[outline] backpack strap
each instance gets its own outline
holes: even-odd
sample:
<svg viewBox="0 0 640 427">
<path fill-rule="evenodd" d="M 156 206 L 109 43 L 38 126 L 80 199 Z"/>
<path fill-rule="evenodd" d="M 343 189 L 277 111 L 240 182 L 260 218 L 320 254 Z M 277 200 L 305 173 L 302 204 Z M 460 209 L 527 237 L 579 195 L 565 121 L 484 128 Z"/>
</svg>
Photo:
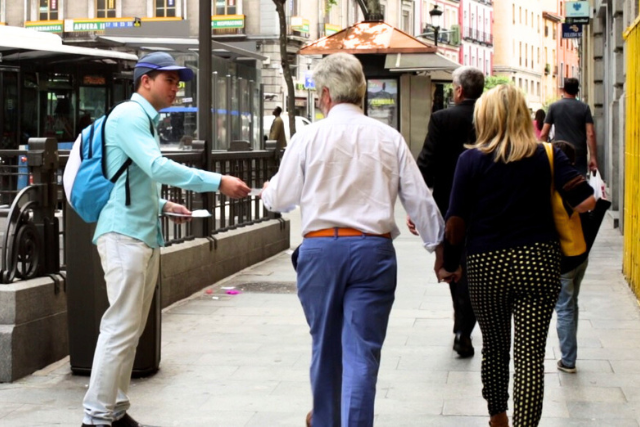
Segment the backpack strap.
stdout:
<svg viewBox="0 0 640 427">
<path fill-rule="evenodd" d="M 125 102 L 134 102 L 142 107 L 143 111 L 149 120 L 149 129 L 151 134 L 155 139 L 155 134 L 153 122 L 150 116 L 146 112 L 141 104 L 136 101 L 131 100 L 127 100 L 115 105 L 109 110 L 106 116 L 101 130 L 102 132 L 102 163 L 103 175 L 107 178 L 106 161 L 106 143 L 105 132 L 107 119 L 111 112 L 119 105 Z M 133 163 L 131 159 L 128 156 L 127 159 L 110 180 L 114 184 L 126 170 L 125 185 L 125 206 L 129 206 L 131 202 L 128 167 Z M 92 137 L 93 135 L 93 126 L 92 128 Z"/>
</svg>

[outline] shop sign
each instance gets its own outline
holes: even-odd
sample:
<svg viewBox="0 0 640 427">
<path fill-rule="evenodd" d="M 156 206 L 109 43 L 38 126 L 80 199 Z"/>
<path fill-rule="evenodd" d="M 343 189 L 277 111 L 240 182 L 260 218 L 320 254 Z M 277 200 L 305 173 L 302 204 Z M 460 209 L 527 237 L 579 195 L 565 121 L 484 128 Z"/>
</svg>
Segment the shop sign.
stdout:
<svg viewBox="0 0 640 427">
<path fill-rule="evenodd" d="M 56 32 L 63 33 L 63 21 L 59 21 L 29 21 L 25 22 L 25 28 L 33 29 L 34 30 L 44 32 Z"/>
<path fill-rule="evenodd" d="M 245 15 L 215 15 L 211 17 L 211 29 L 228 29 L 245 28 Z"/>
<path fill-rule="evenodd" d="M 582 24 L 570 24 L 562 23 L 562 39 L 571 39 L 580 38 L 582 35 Z"/>
<path fill-rule="evenodd" d="M 325 24 L 324 28 L 325 30 L 325 34 L 326 36 L 330 36 L 340 31 L 341 31 L 342 28 L 340 26 L 331 24 Z"/>
<path fill-rule="evenodd" d="M 295 16 L 291 18 L 291 29 L 302 33 L 309 33 L 310 31 L 310 21 L 301 17 Z"/>
<path fill-rule="evenodd" d="M 567 1 L 565 4 L 565 17 L 590 17 L 590 10 L 589 1 Z"/>
</svg>

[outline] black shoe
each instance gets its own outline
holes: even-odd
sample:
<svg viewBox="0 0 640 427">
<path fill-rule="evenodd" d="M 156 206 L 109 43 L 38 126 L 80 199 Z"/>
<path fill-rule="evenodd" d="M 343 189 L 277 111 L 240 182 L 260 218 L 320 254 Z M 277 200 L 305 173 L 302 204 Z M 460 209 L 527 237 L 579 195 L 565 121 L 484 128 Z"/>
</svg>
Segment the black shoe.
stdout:
<svg viewBox="0 0 640 427">
<path fill-rule="evenodd" d="M 144 426 L 136 421 L 129 415 L 125 413 L 125 415 L 121 418 L 119 420 L 113 421 L 112 426 L 113 427 L 144 427 Z"/>
<path fill-rule="evenodd" d="M 460 358 L 466 358 L 471 357 L 475 354 L 474 349 L 472 345 L 471 338 L 460 333 L 456 333 L 454 341 L 453 349 L 457 352 Z"/>
</svg>

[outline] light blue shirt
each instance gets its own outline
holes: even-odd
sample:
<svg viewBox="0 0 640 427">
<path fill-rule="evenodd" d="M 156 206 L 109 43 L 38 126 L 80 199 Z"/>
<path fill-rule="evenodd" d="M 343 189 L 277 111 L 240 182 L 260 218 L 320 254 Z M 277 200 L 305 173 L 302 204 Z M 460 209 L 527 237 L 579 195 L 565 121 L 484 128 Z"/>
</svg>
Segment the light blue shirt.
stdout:
<svg viewBox="0 0 640 427">
<path fill-rule="evenodd" d="M 128 167 L 130 194 L 130 206 L 125 205 L 126 198 L 125 183 L 127 172 L 123 173 L 115 184 L 107 203 L 101 212 L 93 240 L 94 244 L 105 233 L 116 232 L 142 241 L 153 249 L 164 245 L 159 216 L 167 200 L 160 199 L 161 184 L 166 184 L 181 188 L 198 192 L 218 191 L 222 175 L 185 166 L 163 157 L 160 150 L 158 131 L 154 128 L 154 135 L 150 134 L 149 118 L 151 118 L 156 129 L 159 119 L 159 114 L 145 98 L 135 92 L 130 100 L 137 102 L 126 102 L 116 107 L 110 115 L 105 126 L 107 173 L 111 178 L 129 157 L 133 163 Z"/>
</svg>

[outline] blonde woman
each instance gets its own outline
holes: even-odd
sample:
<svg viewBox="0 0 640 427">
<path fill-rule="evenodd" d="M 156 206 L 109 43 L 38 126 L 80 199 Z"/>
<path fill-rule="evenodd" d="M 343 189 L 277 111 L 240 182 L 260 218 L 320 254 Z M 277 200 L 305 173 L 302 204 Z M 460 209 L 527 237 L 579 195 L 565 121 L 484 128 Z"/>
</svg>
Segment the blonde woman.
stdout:
<svg viewBox="0 0 640 427">
<path fill-rule="evenodd" d="M 551 317 L 560 289 L 560 249 L 551 211 L 550 194 L 552 175 L 545 148 L 535 139 L 523 93 L 511 85 L 501 85 L 484 94 L 477 103 L 474 112 L 477 140 L 458 160 L 447 218 L 444 248 L 444 263 L 439 276 L 444 281 L 455 280 L 460 273 L 459 267 L 462 253 L 466 246 L 470 298 L 483 335 L 482 366 L 483 397 L 487 400 L 492 427 L 508 427 L 507 409 L 512 318 L 515 326 L 514 341 L 514 427 L 537 426 L 541 416 L 544 387 L 544 364 L 545 346 Z M 554 148 L 554 182 L 567 204 L 580 213 L 596 205 L 592 189 L 560 150 Z"/>
</svg>

